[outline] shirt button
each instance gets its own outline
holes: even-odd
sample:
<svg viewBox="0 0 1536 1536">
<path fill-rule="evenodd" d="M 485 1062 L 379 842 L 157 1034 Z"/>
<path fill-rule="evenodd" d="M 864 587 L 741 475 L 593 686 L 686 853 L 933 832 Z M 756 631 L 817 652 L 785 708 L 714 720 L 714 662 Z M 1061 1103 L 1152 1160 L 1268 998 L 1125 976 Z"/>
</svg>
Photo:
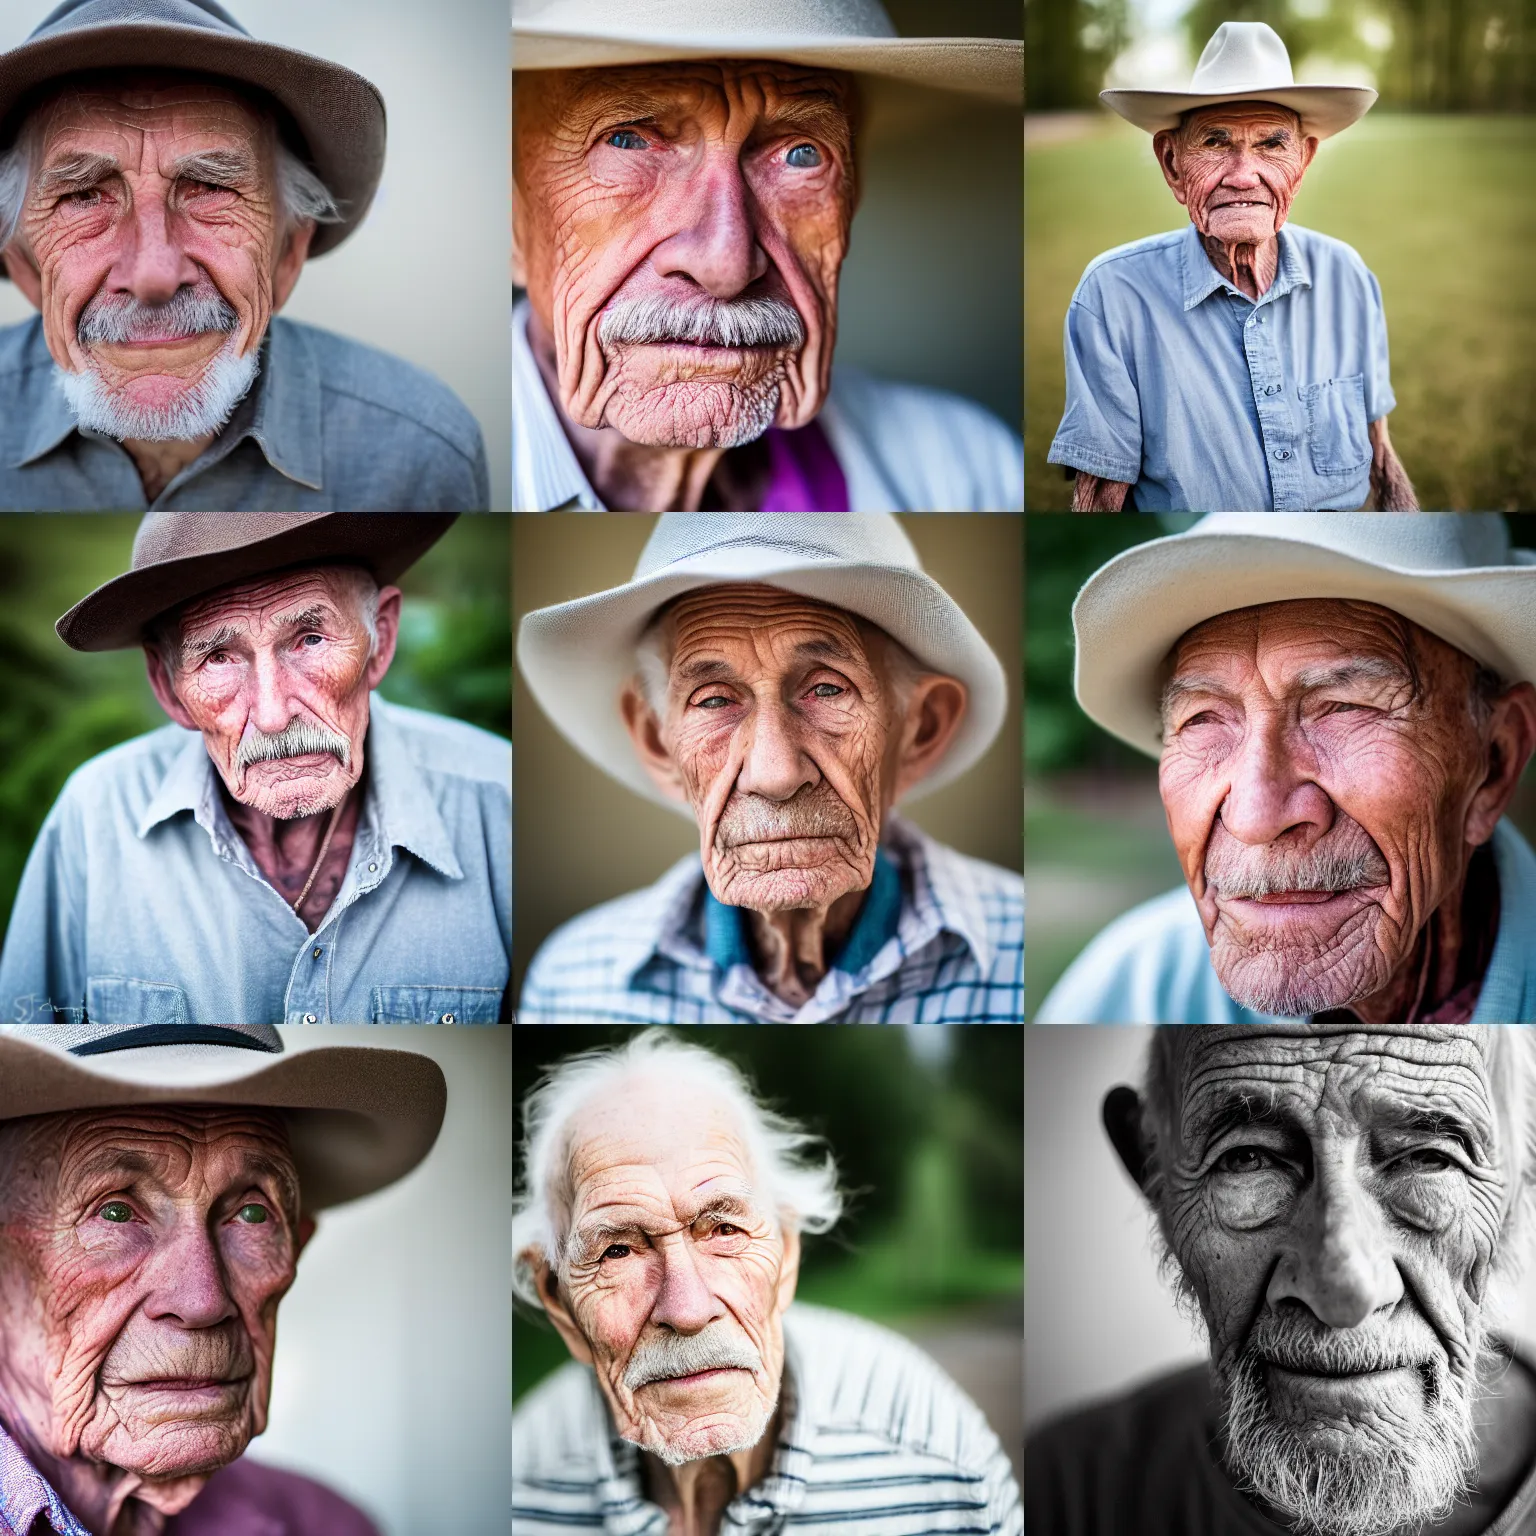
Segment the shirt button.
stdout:
<svg viewBox="0 0 1536 1536">
<path fill-rule="evenodd" d="M 1291 451 L 1282 449 L 1275 452 L 1274 457 L 1278 460 L 1284 461 L 1289 459 L 1292 455 Z"/>
<path fill-rule="evenodd" d="M 316 1024 L 318 1021 L 316 1014 L 309 1013 L 304 1016 L 304 1022 L 307 1024 Z"/>
<path fill-rule="evenodd" d="M 376 863 L 369 863 L 368 867 L 369 873 L 376 873 L 378 867 Z"/>
<path fill-rule="evenodd" d="M 321 947 L 316 947 L 313 951 L 313 957 L 317 959 L 321 958 L 323 952 Z"/>
<path fill-rule="evenodd" d="M 452 1013 L 444 1013 L 441 1018 L 441 1023 L 445 1025 L 452 1025 L 456 1023 L 456 1016 Z"/>
</svg>

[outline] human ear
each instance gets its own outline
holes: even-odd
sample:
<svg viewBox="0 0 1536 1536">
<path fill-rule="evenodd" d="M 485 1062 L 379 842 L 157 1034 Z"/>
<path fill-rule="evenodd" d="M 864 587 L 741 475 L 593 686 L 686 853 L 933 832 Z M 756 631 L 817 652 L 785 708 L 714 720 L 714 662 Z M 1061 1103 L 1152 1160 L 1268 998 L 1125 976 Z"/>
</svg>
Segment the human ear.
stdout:
<svg viewBox="0 0 1536 1536">
<path fill-rule="evenodd" d="M 401 604 L 403 594 L 398 587 L 388 586 L 379 592 L 376 622 L 376 645 L 368 670 L 368 686 L 370 690 L 378 686 L 387 672 L 395 653 Z"/>
<path fill-rule="evenodd" d="M 305 1215 L 300 1218 L 297 1229 L 294 1255 L 295 1261 L 300 1256 L 317 1229 L 317 1221 L 313 1217 Z"/>
<path fill-rule="evenodd" d="M 19 290 L 36 309 L 42 309 L 41 275 L 25 256 L 16 242 L 12 241 L 4 250 L 3 257 L 6 272 Z"/>
<path fill-rule="evenodd" d="M 1474 793 L 1467 812 L 1464 837 L 1471 848 L 1487 842 L 1513 796 L 1524 769 L 1536 749 L 1536 689 L 1528 682 L 1519 682 L 1493 701 L 1488 726 L 1487 774 Z"/>
<path fill-rule="evenodd" d="M 317 225 L 311 221 L 306 221 L 291 229 L 273 272 L 272 297 L 272 310 L 274 314 L 281 310 L 292 292 L 307 257 Z"/>
<path fill-rule="evenodd" d="M 1101 1111 L 1104 1128 L 1123 1166 L 1143 1194 L 1147 1193 L 1154 1161 L 1143 1129 L 1142 1106 L 1138 1093 L 1132 1088 L 1120 1084 L 1106 1094 Z"/>
<path fill-rule="evenodd" d="M 198 726 L 174 692 L 169 675 L 158 651 L 152 646 L 145 644 L 144 649 L 149 680 L 157 701 L 175 723 L 187 729 L 198 730 Z"/>
<path fill-rule="evenodd" d="M 687 794 L 683 779 L 662 740 L 660 722 L 650 704 L 633 682 L 626 686 L 620 701 L 623 718 L 642 764 L 653 781 L 669 799 L 681 804 L 687 804 Z"/>
<path fill-rule="evenodd" d="M 968 695 L 965 685 L 958 680 L 947 676 L 932 674 L 920 678 L 913 687 L 901 728 L 901 743 L 898 757 L 895 794 L 897 800 L 929 772 L 949 747 L 964 718 L 968 704 Z"/>
<path fill-rule="evenodd" d="M 1181 205 L 1187 203 L 1181 184 L 1181 174 L 1177 168 L 1176 155 L 1178 136 L 1175 131 L 1166 129 L 1155 132 L 1153 140 L 1154 153 L 1170 190 Z"/>
<path fill-rule="evenodd" d="M 519 216 L 519 204 L 514 180 L 511 198 L 512 230 L 511 249 L 511 280 L 514 287 L 527 288 L 527 269 L 523 246 L 522 222 Z"/>
<path fill-rule="evenodd" d="M 559 1293 L 557 1276 L 546 1261 L 540 1260 L 535 1271 L 537 1291 L 547 1316 L 560 1335 L 574 1359 L 584 1364 L 594 1364 L 591 1351 Z"/>
<path fill-rule="evenodd" d="M 1316 137 L 1308 136 L 1303 141 L 1302 169 L 1303 173 L 1310 164 L 1317 150 L 1319 141 Z"/>
</svg>

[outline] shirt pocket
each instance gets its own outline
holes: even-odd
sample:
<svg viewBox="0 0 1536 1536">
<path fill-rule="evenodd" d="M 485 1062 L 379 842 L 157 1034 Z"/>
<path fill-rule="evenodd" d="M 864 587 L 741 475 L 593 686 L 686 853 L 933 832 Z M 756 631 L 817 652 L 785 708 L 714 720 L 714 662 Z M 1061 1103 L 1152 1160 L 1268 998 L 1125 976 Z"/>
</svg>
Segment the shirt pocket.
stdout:
<svg viewBox="0 0 1536 1536">
<path fill-rule="evenodd" d="M 372 1022 L 376 1024 L 494 1024 L 498 1022 L 502 993 L 496 988 L 424 984 L 375 987 L 372 991 Z"/>
<path fill-rule="evenodd" d="M 1340 474 L 1357 472 L 1369 462 L 1371 454 L 1363 390 L 1363 374 L 1302 385 L 1301 396 L 1305 408 L 1313 468 L 1318 474 Z"/>
<path fill-rule="evenodd" d="M 115 976 L 88 977 L 86 993 L 86 1014 L 91 1023 L 118 1025 L 145 1025 L 186 1024 L 191 1022 L 188 1002 L 184 991 L 175 985 Z"/>
</svg>

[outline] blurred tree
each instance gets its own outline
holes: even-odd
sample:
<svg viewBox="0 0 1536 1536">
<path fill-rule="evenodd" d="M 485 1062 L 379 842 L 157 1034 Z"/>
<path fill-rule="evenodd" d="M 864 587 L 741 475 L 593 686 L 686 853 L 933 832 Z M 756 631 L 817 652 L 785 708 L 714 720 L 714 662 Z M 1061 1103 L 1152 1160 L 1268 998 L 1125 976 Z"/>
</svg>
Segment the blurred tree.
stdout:
<svg viewBox="0 0 1536 1536">
<path fill-rule="evenodd" d="M 1105 71 L 1129 40 L 1129 12 L 1127 0 L 1025 0 L 1026 65 L 1026 107 L 1030 112 L 1094 108 Z"/>
</svg>

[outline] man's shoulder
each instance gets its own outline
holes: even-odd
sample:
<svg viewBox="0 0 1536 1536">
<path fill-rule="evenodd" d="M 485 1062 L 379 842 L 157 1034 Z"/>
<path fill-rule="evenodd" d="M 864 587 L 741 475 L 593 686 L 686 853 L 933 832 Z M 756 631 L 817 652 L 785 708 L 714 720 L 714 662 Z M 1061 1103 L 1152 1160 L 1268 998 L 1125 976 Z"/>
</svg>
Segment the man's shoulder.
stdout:
<svg viewBox="0 0 1536 1536">
<path fill-rule="evenodd" d="M 348 400 L 367 414 L 379 417 L 381 431 L 425 433 L 439 439 L 463 458 L 475 461 L 481 451 L 481 432 L 475 417 L 451 389 L 428 371 L 395 355 L 325 329 L 278 316 L 271 323 L 288 331 L 306 346 L 317 367 L 322 393 Z"/>
<path fill-rule="evenodd" d="M 253 1514 L 279 1519 L 283 1536 L 379 1536 L 374 1522 L 358 1508 L 321 1483 L 307 1477 L 243 1457 L 214 1474 L 192 1505 L 167 1525 L 167 1536 L 213 1536 L 226 1530 L 245 1529 Z"/>
<path fill-rule="evenodd" d="M 522 1396 L 512 1410 L 514 1499 L 517 1485 L 564 1477 L 576 1481 L 593 1473 L 598 1461 L 599 1448 L 607 1441 L 609 1425 L 591 1368 L 575 1360 L 568 1360 Z"/>
<path fill-rule="evenodd" d="M 1310 263 L 1346 270 L 1361 276 L 1370 276 L 1369 269 L 1360 254 L 1349 243 L 1330 235 L 1288 222 L 1283 227 L 1283 238 L 1292 239 Z"/>
<path fill-rule="evenodd" d="M 40 315 L 0 329 L 0 443 L 9 448 L 14 435 L 18 448 L 29 425 L 29 410 L 51 385 L 52 361 L 44 340 Z"/>
<path fill-rule="evenodd" d="M 416 766 L 435 774 L 496 785 L 510 792 L 512 743 L 490 731 L 456 718 L 377 698 L 373 705 L 394 729 Z"/>
<path fill-rule="evenodd" d="M 94 814 L 126 812 L 135 818 L 145 810 L 164 779 L 166 772 L 188 743 L 197 739 L 196 734 L 170 722 L 159 728 L 124 741 L 86 760 L 69 775 L 60 791 L 58 806 Z"/>
<path fill-rule="evenodd" d="M 1134 285 L 1144 284 L 1151 273 L 1178 282 L 1180 273 L 1180 248 L 1186 236 L 1186 229 L 1182 228 L 1148 236 L 1110 249 L 1093 258 L 1084 269 L 1074 300 L 1114 280 Z"/>
</svg>

